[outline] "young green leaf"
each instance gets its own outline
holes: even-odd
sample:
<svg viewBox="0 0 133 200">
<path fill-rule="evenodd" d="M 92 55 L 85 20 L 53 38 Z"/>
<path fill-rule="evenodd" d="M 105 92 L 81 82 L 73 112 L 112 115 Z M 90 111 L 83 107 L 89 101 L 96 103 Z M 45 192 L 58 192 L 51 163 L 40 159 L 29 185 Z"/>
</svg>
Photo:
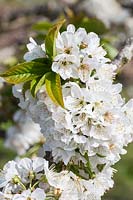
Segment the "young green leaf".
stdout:
<svg viewBox="0 0 133 200">
<path fill-rule="evenodd" d="M 39 80 L 39 78 L 35 79 L 33 79 L 30 84 L 30 91 L 33 97 L 35 97 L 35 89 L 37 84 Z"/>
<path fill-rule="evenodd" d="M 45 81 L 45 75 L 43 75 L 40 79 L 36 85 L 34 93 L 34 95 L 36 95 L 38 91 L 41 87 L 42 86 L 44 85 Z"/>
<path fill-rule="evenodd" d="M 45 64 L 37 62 L 35 62 L 31 61 L 33 62 L 25 62 L 21 64 L 16 65 L 18 66 L 13 67 L 5 72 L 6 73 L 0 74 L 1 78 L 2 77 L 8 82 L 14 84 L 16 84 L 32 80 L 42 76 L 46 73 L 50 71 L 50 68 Z"/>
<path fill-rule="evenodd" d="M 45 39 L 45 45 L 47 54 L 51 57 L 54 57 L 56 54 L 55 44 L 58 33 L 60 29 L 65 22 L 65 20 L 62 20 L 57 23 L 51 28 L 50 29 Z"/>
<path fill-rule="evenodd" d="M 63 96 L 62 95 L 61 83 L 60 76 L 57 74 L 53 72 L 50 72 L 46 74 L 45 81 L 46 88 L 47 92 L 51 99 L 55 104 L 59 105 L 64 108 Z"/>
<path fill-rule="evenodd" d="M 25 97 L 25 93 L 29 88 L 30 90 L 30 81 L 27 82 L 26 81 L 23 85 L 22 92 L 24 99 Z"/>
<path fill-rule="evenodd" d="M 115 58 L 118 53 L 118 50 L 110 43 L 103 40 L 102 39 L 101 44 L 102 44 L 104 49 L 105 49 L 107 53 L 106 57 L 110 58 L 112 60 Z"/>
<path fill-rule="evenodd" d="M 42 63 L 50 67 L 51 67 L 52 63 L 52 61 L 47 57 L 43 57 L 45 58 L 37 58 L 33 60 L 33 62 Z"/>
</svg>

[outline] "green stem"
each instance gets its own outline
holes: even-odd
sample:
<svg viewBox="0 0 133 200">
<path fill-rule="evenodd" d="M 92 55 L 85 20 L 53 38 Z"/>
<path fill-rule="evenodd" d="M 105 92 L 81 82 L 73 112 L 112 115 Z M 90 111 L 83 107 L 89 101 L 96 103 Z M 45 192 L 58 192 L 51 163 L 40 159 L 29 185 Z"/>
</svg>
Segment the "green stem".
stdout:
<svg viewBox="0 0 133 200">
<path fill-rule="evenodd" d="M 32 192 L 34 190 L 36 186 L 40 183 L 40 180 L 36 182 L 31 188 Z"/>
<path fill-rule="evenodd" d="M 25 185 L 21 182 L 18 183 L 25 191 L 26 189 Z"/>
<path fill-rule="evenodd" d="M 21 156 L 22 158 L 25 157 L 30 157 L 34 154 L 38 154 L 37 153 L 42 145 L 38 144 L 36 144 L 36 145 L 29 149 L 29 151 L 25 154 Z"/>
<path fill-rule="evenodd" d="M 14 184 L 19 184 L 25 191 L 26 189 L 26 188 L 24 184 L 22 183 L 20 178 L 19 178 L 16 174 L 12 180 Z"/>
<path fill-rule="evenodd" d="M 39 180 L 36 182 L 35 183 L 31 188 L 31 190 L 34 190 L 35 188 L 40 182 L 47 183 L 47 180 L 45 175 L 42 175 L 40 179 L 41 180 Z"/>
<path fill-rule="evenodd" d="M 91 179 L 93 179 L 95 176 L 94 172 L 92 172 L 91 167 L 90 161 L 87 153 L 85 153 L 84 158 L 86 159 L 87 163 L 86 164 L 86 168 L 85 168 L 87 172 L 88 172 Z"/>
</svg>

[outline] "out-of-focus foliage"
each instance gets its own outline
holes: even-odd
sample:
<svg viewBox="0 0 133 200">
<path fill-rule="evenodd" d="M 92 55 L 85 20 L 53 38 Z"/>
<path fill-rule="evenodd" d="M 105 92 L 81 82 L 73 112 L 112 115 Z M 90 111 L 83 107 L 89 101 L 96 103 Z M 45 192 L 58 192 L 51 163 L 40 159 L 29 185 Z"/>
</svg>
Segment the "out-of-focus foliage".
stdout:
<svg viewBox="0 0 133 200">
<path fill-rule="evenodd" d="M 107 200 L 132 200 L 133 196 L 133 188 L 132 190 L 133 184 L 133 158 L 132 154 L 133 150 L 133 146 L 131 143 L 127 149 L 128 153 L 127 155 L 122 157 L 122 159 L 115 167 L 118 171 L 120 173 L 116 173 L 115 176 L 115 185 L 113 189 L 102 199 Z"/>
<path fill-rule="evenodd" d="M 15 155 L 16 156 L 15 152 L 12 151 L 4 147 L 4 144 L 2 139 L 0 139 L 0 168 L 2 168 L 5 163 L 10 160 L 14 159 Z"/>
<path fill-rule="evenodd" d="M 102 44 L 108 53 L 107 55 L 110 59 L 114 59 L 117 54 L 119 49 L 121 48 L 121 43 L 123 46 L 123 41 L 125 41 L 125 35 L 124 31 L 128 29 L 126 29 L 121 25 L 118 26 L 118 30 L 116 32 L 117 26 L 115 25 L 110 28 L 105 25 L 102 21 L 91 16 L 84 16 L 83 12 L 79 13 L 75 13 L 67 7 L 65 10 L 65 14 L 67 17 L 67 23 L 73 23 L 77 27 L 81 27 L 85 28 L 89 32 L 93 31 L 100 35 L 102 40 Z M 132 190 L 133 182 L 133 154 L 132 156 L 133 149 L 133 145 L 130 145 L 128 149 L 128 154 L 122 158 L 122 159 L 115 167 L 120 172 L 115 175 L 115 186 L 102 200 L 133 200 L 133 188 Z M 2 136 L 6 137 L 3 132 L 12 124 L 12 114 L 16 111 L 17 107 L 17 101 L 12 97 L 11 90 L 11 86 L 6 85 L 1 92 L 2 96 L 2 107 L 0 107 L 0 121 L 1 123 L 0 128 L 2 132 Z M 31 32 L 35 37 L 40 39 L 41 42 L 44 39 L 45 35 L 50 27 L 54 24 L 47 18 L 42 18 L 36 20 L 34 24 L 28 27 L 28 28 L 32 30 Z M 8 160 L 12 160 L 16 154 L 10 150 L 4 147 L 3 140 L 4 139 L 0 139 L 0 169 Z M 41 0 L 43 1 L 29 0 L 25 1 L 17 0 L 0 0 L 0 5 L 9 5 L 7 4 L 16 5 L 22 5 L 26 8 L 27 5 L 33 7 L 30 5 L 35 5 L 47 3 L 47 1 Z M 111 36 L 115 38 L 114 40 L 108 39 L 111 32 Z M 64 17 L 64 11 L 58 17 Z M 21 48 L 22 51 L 26 51 L 22 44 Z M 19 54 L 18 57 L 22 57 Z M 120 38 L 122 34 L 122 39 Z M 22 42 L 20 40 L 20 45 Z M 127 94 L 127 91 L 124 92 Z M 10 64 L 10 62 L 7 63 Z"/>
</svg>

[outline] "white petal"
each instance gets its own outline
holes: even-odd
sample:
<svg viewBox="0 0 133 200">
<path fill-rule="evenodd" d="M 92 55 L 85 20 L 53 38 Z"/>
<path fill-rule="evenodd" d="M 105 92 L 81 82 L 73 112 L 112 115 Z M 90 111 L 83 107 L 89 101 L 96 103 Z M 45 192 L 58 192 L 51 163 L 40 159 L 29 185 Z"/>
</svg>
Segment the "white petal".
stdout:
<svg viewBox="0 0 133 200">
<path fill-rule="evenodd" d="M 31 197 L 32 198 L 36 200 L 45 200 L 46 196 L 45 192 L 43 192 L 45 191 L 39 188 L 36 189 L 36 190 L 32 192 Z"/>
<path fill-rule="evenodd" d="M 75 32 L 75 26 L 71 24 L 70 23 L 67 27 L 67 31 L 73 33 Z"/>
<path fill-rule="evenodd" d="M 38 158 L 34 158 L 33 161 L 33 171 L 38 172 L 42 171 L 44 167 L 44 159 L 40 157 L 36 157 Z"/>
<path fill-rule="evenodd" d="M 35 45 L 37 45 L 36 41 L 31 37 L 30 36 L 29 41 Z"/>
<path fill-rule="evenodd" d="M 32 169 L 32 160 L 28 158 L 24 158 L 20 160 L 19 164 L 21 168 L 27 171 L 33 170 Z"/>
</svg>

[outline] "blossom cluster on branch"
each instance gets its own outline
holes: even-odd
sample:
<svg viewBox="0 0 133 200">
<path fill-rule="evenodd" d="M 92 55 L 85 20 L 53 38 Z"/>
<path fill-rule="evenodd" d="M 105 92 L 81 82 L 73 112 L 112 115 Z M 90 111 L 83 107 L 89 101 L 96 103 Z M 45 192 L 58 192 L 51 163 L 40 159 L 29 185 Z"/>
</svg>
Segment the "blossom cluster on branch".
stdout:
<svg viewBox="0 0 133 200">
<path fill-rule="evenodd" d="M 43 200 L 45 199 L 66 200 L 70 199 L 75 200 L 100 200 L 106 191 L 113 186 L 112 176 L 115 171 L 112 167 L 115 163 L 119 161 L 121 155 L 126 153 L 125 147 L 133 140 L 133 99 L 126 103 L 121 95 L 122 87 L 121 83 L 115 83 L 115 77 L 117 69 L 116 65 L 112 64 L 110 59 L 106 57 L 106 52 L 100 44 L 100 38 L 93 32 L 89 33 L 83 28 L 76 29 L 72 24 L 67 26 L 67 30 L 62 32 L 52 32 L 55 28 L 49 33 L 49 37 L 46 36 L 46 40 L 45 45 L 39 45 L 30 37 L 30 42 L 27 46 L 29 51 L 23 56 L 26 61 L 24 73 L 16 83 L 23 82 L 29 80 L 28 73 L 25 77 L 25 73 L 29 70 L 28 65 L 33 67 L 34 64 L 41 68 L 44 61 L 48 66 L 48 71 L 40 78 L 40 71 L 35 74 L 39 78 L 39 83 L 37 78 L 31 82 L 30 89 L 25 89 L 25 83 L 17 84 L 13 87 L 13 93 L 20 101 L 19 106 L 27 112 L 34 122 L 39 124 L 41 128 L 41 132 L 45 138 L 45 142 L 43 146 L 45 157 L 48 161 L 39 157 L 31 159 L 25 158 L 7 163 L 0 175 L 1 198 L 5 199 L 20 200 Z M 19 64 L 18 68 L 15 68 L 3 75 L 10 82 L 14 82 L 13 78 L 9 78 L 9 76 L 14 76 L 23 69 Z M 51 39 L 55 33 L 55 36 L 51 51 Z M 35 72 L 32 67 L 31 78 Z M 36 97 L 32 94 L 37 90 Z M 37 63 L 42 61 L 42 65 Z M 43 66 L 45 71 L 46 66 Z M 50 65 L 48 60 L 50 58 Z"/>
<path fill-rule="evenodd" d="M 14 123 L 16 123 L 9 128 L 8 129 L 6 133 L 5 146 L 6 147 L 15 151 L 16 151 L 17 154 L 21 156 L 22 155 L 26 154 L 27 150 L 31 147 L 36 145 L 36 150 L 40 149 L 45 140 L 43 135 L 40 131 L 40 127 L 39 125 L 34 123 L 31 119 L 24 111 L 20 110 L 19 110 L 14 114 L 13 119 L 14 117 Z"/>
</svg>

